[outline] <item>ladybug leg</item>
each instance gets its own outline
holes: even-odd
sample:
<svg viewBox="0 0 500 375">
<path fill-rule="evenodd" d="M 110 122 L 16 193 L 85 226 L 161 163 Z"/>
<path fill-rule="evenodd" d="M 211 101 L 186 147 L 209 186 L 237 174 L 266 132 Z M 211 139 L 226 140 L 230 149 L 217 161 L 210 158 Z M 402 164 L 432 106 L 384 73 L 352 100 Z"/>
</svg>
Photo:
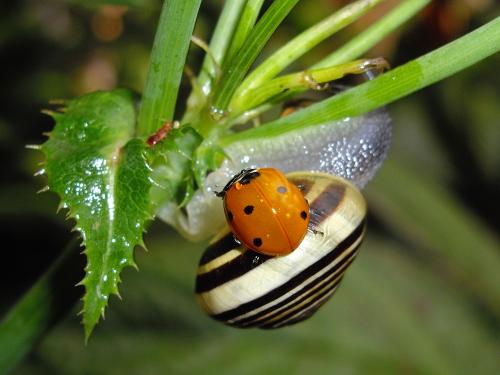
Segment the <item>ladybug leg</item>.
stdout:
<svg viewBox="0 0 500 375">
<path fill-rule="evenodd" d="M 238 245 L 242 245 L 241 241 L 236 237 L 236 234 L 235 236 L 233 232 L 233 239 Z"/>
<path fill-rule="evenodd" d="M 223 190 L 219 192 L 215 191 L 214 192 L 216 196 L 220 198 L 224 197 L 225 193 L 225 191 Z"/>
<path fill-rule="evenodd" d="M 310 212 L 310 219 L 309 224 L 307 230 L 311 233 L 315 235 L 324 235 L 324 233 L 323 232 L 316 229 L 320 223 L 321 221 L 321 213 L 311 209 Z"/>
<path fill-rule="evenodd" d="M 324 236 L 324 232 L 320 231 L 317 230 L 312 228 L 308 228 L 308 231 L 315 235 L 319 235 Z"/>
</svg>

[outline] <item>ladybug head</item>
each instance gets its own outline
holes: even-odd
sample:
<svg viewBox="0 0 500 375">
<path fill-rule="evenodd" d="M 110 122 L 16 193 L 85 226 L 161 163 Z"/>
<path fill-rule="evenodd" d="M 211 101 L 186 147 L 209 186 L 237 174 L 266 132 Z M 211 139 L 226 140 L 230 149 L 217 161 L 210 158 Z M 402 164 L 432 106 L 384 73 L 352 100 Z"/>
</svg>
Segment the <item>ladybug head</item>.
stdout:
<svg viewBox="0 0 500 375">
<path fill-rule="evenodd" d="M 231 186 L 237 182 L 243 185 L 247 184 L 253 179 L 259 176 L 260 174 L 257 169 L 244 169 L 232 177 L 230 181 L 226 184 L 222 191 L 218 192 L 215 192 L 215 196 L 223 198 L 224 197 L 226 192 L 229 190 Z"/>
<path fill-rule="evenodd" d="M 247 184 L 252 180 L 260 176 L 260 174 L 257 169 L 247 169 L 240 172 L 239 176 L 240 176 L 236 181 L 243 185 Z"/>
</svg>

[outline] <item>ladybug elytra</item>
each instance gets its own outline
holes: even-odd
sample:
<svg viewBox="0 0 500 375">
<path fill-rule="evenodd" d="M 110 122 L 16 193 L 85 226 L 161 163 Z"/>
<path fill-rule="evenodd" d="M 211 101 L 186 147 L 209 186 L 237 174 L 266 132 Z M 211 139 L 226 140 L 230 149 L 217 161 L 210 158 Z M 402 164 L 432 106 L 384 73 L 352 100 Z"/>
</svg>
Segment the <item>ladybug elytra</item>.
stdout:
<svg viewBox="0 0 500 375">
<path fill-rule="evenodd" d="M 245 169 L 233 177 L 218 196 L 223 197 L 226 219 L 235 237 L 248 248 L 267 255 L 285 255 L 297 248 L 303 239 L 307 231 L 310 217 L 309 212 L 309 206 L 301 191 L 293 184 L 278 170 L 271 168 L 263 168 L 259 169 Z"/>
</svg>

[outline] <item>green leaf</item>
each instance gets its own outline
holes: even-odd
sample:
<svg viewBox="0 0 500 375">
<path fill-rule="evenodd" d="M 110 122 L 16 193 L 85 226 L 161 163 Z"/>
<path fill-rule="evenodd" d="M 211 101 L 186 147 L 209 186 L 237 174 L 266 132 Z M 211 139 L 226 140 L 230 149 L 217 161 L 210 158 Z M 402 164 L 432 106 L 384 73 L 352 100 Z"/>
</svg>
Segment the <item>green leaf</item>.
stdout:
<svg viewBox="0 0 500 375">
<path fill-rule="evenodd" d="M 287 132 L 348 117 L 357 116 L 387 104 L 454 74 L 499 51 L 500 47 L 500 16 L 486 24 L 464 36 L 444 46 L 384 74 L 370 81 L 308 107 L 291 115 L 266 124 L 262 126 L 227 136 L 221 139 L 220 145 L 224 147 L 231 143 L 239 141 L 257 141 L 263 138 L 272 137 Z"/>
<path fill-rule="evenodd" d="M 393 31 L 411 18 L 430 2 L 430 0 L 405 0 L 375 23 L 365 30 L 357 35 L 344 45 L 316 64 L 311 68 L 320 68 L 347 62 L 352 59 L 357 58 L 374 46 Z"/>
<path fill-rule="evenodd" d="M 239 96 L 235 96 L 229 107 L 232 116 L 237 116 L 249 109 L 254 108 L 263 103 L 279 96 L 302 88 L 318 89 L 322 83 L 327 83 L 341 78 L 349 74 L 360 74 L 367 71 L 371 67 L 375 67 L 377 63 L 381 65 L 386 61 L 382 59 L 375 59 L 371 60 L 358 60 L 343 64 L 320 69 L 306 70 L 281 76 L 267 81 L 256 87 L 250 88 Z"/>
<path fill-rule="evenodd" d="M 237 25 L 240 18 L 242 8 L 245 4 L 246 0 L 235 0 L 225 3 L 221 12 L 214 30 L 200 70 L 198 76 L 191 79 L 192 86 L 192 90 L 187 100 L 187 107 L 181 123 L 191 122 L 199 116 L 199 112 L 206 104 L 207 98 L 211 91 L 214 83 L 219 78 L 220 72 L 220 66 L 226 58 L 226 51 L 231 41 L 234 30 Z"/>
<path fill-rule="evenodd" d="M 258 22 L 237 53 L 223 65 L 221 79 L 216 89 L 212 111 L 215 114 L 223 114 L 227 107 L 234 93 L 241 81 L 252 65 L 262 49 L 278 26 L 297 3 L 300 0 L 280 0 L 273 3 Z"/>
<path fill-rule="evenodd" d="M 81 256 L 78 252 L 77 240 L 72 240 L 63 251 L 59 257 L 51 266 L 9 311 L 0 323 L 0 373 L 4 374 L 13 369 L 50 328 L 67 315 L 81 295 L 81 290 L 74 287 L 83 272 L 82 267 Z"/>
<path fill-rule="evenodd" d="M 238 21 L 239 21 L 243 6 L 245 5 L 246 0 L 235 0 L 225 3 L 220 15 L 209 45 L 210 51 L 205 56 L 198 78 L 198 82 L 204 94 L 209 95 L 213 81 L 217 78 L 216 75 L 218 68 L 216 64 L 220 65 L 223 61 L 229 44 L 235 28 L 239 26 Z"/>
<path fill-rule="evenodd" d="M 162 122 L 173 120 L 179 87 L 191 37 L 201 0 L 169 0 L 164 2 L 153 46 L 150 65 L 142 100 L 138 123 L 138 134 L 144 136 L 151 134 L 159 128 Z"/>
<path fill-rule="evenodd" d="M 198 186 L 202 186 L 203 182 L 205 178 L 209 172 L 214 171 L 220 166 L 224 159 L 228 157 L 224 150 L 210 141 L 208 141 L 200 146 L 196 151 L 193 166 L 194 176 Z"/>
<path fill-rule="evenodd" d="M 149 206 L 150 174 L 145 155 L 146 144 L 141 140 L 132 138 L 135 121 L 135 110 L 132 95 L 123 89 L 109 92 L 95 92 L 67 102 L 63 114 L 53 114 L 57 124 L 42 149 L 46 156 L 45 170 L 48 176 L 49 188 L 60 195 L 63 207 L 69 207 L 69 216 L 77 220 L 77 228 L 82 236 L 87 258 L 86 275 L 82 282 L 86 290 L 83 300 L 83 320 L 87 339 L 104 311 L 110 294 L 118 294 L 119 273 L 126 265 L 134 265 L 133 250 L 136 245 L 141 244 L 145 221 L 149 218 Z"/>
<path fill-rule="evenodd" d="M 227 59 L 232 58 L 239 49 L 244 42 L 254 26 L 259 14 L 263 4 L 264 0 L 247 0 L 239 21 L 236 29 L 232 37 L 230 47 L 227 53 Z"/>
<path fill-rule="evenodd" d="M 498 251 L 500 244 L 495 236 L 454 197 L 446 194 L 443 186 L 429 178 L 422 172 L 416 173 L 389 157 L 377 177 L 368 187 L 367 192 L 374 214 L 382 220 L 396 233 L 425 249 L 427 254 L 437 261 L 441 258 L 442 264 L 438 270 L 452 275 L 458 280 L 460 287 L 468 290 L 497 316 L 500 316 L 500 301 L 498 297 L 500 258 Z"/>
<path fill-rule="evenodd" d="M 195 151 L 202 141 L 202 138 L 192 127 L 184 126 L 178 129 L 174 129 L 169 132 L 167 137 L 148 151 L 150 161 L 149 163 L 154 170 L 151 174 L 151 178 L 154 183 L 151 190 L 151 194 L 152 206 L 156 208 L 169 201 L 174 201 L 181 205 L 189 199 L 193 192 L 194 175 L 191 172 L 191 168 L 193 157 Z"/>
<path fill-rule="evenodd" d="M 248 91 L 264 84 L 269 80 L 273 78 L 297 59 L 309 51 L 321 42 L 358 19 L 382 0 L 358 0 L 347 5 L 306 30 L 291 40 L 269 57 L 246 77 L 236 92 L 235 96 L 243 95 Z"/>
</svg>

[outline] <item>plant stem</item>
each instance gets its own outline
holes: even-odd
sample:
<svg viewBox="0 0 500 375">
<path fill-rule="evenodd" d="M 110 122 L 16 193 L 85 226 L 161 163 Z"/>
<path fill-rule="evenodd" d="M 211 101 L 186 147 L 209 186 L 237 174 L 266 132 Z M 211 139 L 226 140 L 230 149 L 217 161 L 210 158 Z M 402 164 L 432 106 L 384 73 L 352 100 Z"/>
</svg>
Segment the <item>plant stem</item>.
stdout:
<svg viewBox="0 0 500 375">
<path fill-rule="evenodd" d="M 356 60 L 344 64 L 327 67 L 320 69 L 308 70 L 281 76 L 270 80 L 257 87 L 248 90 L 241 96 L 235 97 L 231 103 L 229 108 L 232 116 L 237 116 L 245 111 L 255 107 L 280 94 L 285 93 L 298 88 L 308 88 L 314 90 L 321 90 L 321 84 L 336 80 L 343 77 L 348 74 L 359 74 L 367 71 L 367 67 L 371 65 L 375 65 L 378 61 L 386 63 L 385 59 L 376 59 L 372 60 Z"/>
<path fill-rule="evenodd" d="M 12 369 L 32 348 L 45 333 L 71 310 L 83 293 L 83 288 L 74 286 L 84 277 L 85 258 L 78 252 L 77 239 L 69 243 L 60 256 L 45 273 L 34 285 L 13 307 L 3 319 L 0 325 L 0 366 L 0 373 L 5 373 Z"/>
<path fill-rule="evenodd" d="M 152 51 L 150 64 L 138 119 L 137 132 L 138 136 L 146 136 L 151 134 L 159 128 L 164 121 L 169 121 L 173 119 L 177 97 L 183 70 L 191 37 L 201 0 L 166 0 L 163 5 Z"/>
<path fill-rule="evenodd" d="M 389 13 L 385 15 L 378 21 L 331 54 L 313 66 L 312 68 L 320 68 L 344 63 L 359 57 L 375 45 L 387 35 L 412 17 L 431 1 L 429 0 L 405 0 L 398 6 Z"/>
<path fill-rule="evenodd" d="M 353 88 L 288 116 L 255 128 L 229 135 L 220 140 L 219 145 L 223 147 L 233 142 L 242 141 L 254 142 L 259 139 L 273 137 L 287 132 L 352 116 L 358 116 L 369 111 L 387 104 L 454 74 L 492 55 L 500 50 L 500 16 L 486 24 L 464 36 L 442 47 L 386 73 L 373 80 Z"/>
<path fill-rule="evenodd" d="M 402 3 L 369 28 L 352 39 L 346 44 L 321 61 L 309 68 L 311 70 L 330 67 L 348 62 L 353 59 L 357 58 L 367 51 L 392 31 L 408 20 L 430 2 L 430 0 L 407 0 Z M 301 88 L 296 88 L 273 98 L 273 102 L 279 103 L 287 100 L 309 89 L 306 86 Z M 239 102 L 246 102 L 237 94 L 248 79 L 248 77 L 238 90 L 231 105 L 233 107 Z M 257 88 L 246 90 L 244 97 L 249 97 L 249 92 L 254 92 Z M 232 116 L 238 116 L 233 113 Z"/>
<path fill-rule="evenodd" d="M 238 24 L 243 7 L 247 0 L 233 0 L 225 2 L 225 3 L 212 36 L 209 47 L 211 56 L 206 53 L 198 78 L 198 82 L 204 94 L 207 95 L 210 93 L 214 79 L 216 78 L 217 70 L 216 64 L 221 65 L 223 61 L 230 42 L 235 29 Z"/>
<path fill-rule="evenodd" d="M 276 29 L 299 0 L 282 0 L 278 1 L 274 1 L 247 38 L 242 46 L 231 60 L 227 60 L 223 66 L 222 76 L 219 84 L 216 89 L 211 111 L 214 116 L 220 115 L 224 115 L 228 105 L 236 89 L 252 65 L 262 49 Z"/>
<path fill-rule="evenodd" d="M 235 96 L 244 95 L 246 91 L 261 85 L 265 82 L 274 77 L 295 60 L 306 53 L 318 44 L 338 31 L 355 21 L 380 2 L 382 0 L 360 0 L 346 6 L 300 34 L 271 55 L 244 80 L 236 92 Z"/>
<path fill-rule="evenodd" d="M 230 47 L 227 53 L 227 59 L 231 59 L 234 55 L 237 52 L 244 42 L 254 26 L 264 1 L 265 0 L 248 0 L 243 11 L 242 15 L 238 24 L 231 42 Z"/>
</svg>

